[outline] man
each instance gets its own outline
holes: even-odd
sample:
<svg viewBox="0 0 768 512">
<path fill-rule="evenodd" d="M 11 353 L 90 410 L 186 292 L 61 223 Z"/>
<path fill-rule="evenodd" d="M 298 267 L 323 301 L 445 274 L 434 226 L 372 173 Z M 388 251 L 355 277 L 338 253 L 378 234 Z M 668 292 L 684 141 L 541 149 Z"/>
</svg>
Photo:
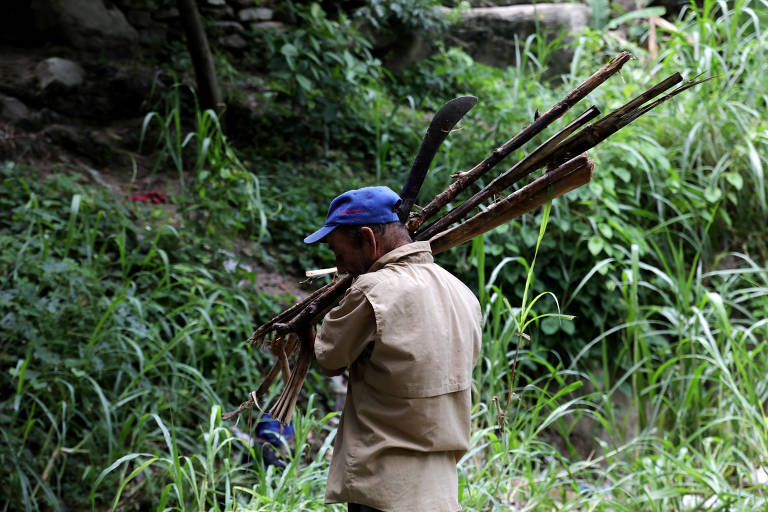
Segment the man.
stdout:
<svg viewBox="0 0 768 512">
<path fill-rule="evenodd" d="M 330 376 L 349 370 L 348 393 L 337 434 L 327 483 L 326 503 L 349 502 L 349 511 L 423 511 L 452 512 L 459 511 L 456 463 L 469 447 L 472 369 L 478 357 L 481 337 L 481 314 L 478 300 L 462 282 L 434 263 L 428 242 L 413 242 L 395 212 L 401 198 L 387 187 L 368 187 L 343 193 L 332 201 L 324 226 L 304 240 L 307 244 L 325 240 L 336 255 L 337 271 L 355 276 L 354 282 L 337 307 L 327 314 L 314 342 L 317 361 Z"/>
</svg>

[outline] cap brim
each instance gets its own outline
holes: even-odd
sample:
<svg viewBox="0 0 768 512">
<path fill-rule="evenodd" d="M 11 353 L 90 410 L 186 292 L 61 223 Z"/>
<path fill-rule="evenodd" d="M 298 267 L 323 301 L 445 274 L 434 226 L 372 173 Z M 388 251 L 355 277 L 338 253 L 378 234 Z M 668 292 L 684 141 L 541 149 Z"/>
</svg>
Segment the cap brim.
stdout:
<svg viewBox="0 0 768 512">
<path fill-rule="evenodd" d="M 305 238 L 304 242 L 308 244 L 314 243 L 320 241 L 328 235 L 336 226 L 323 226 L 323 227 Z"/>
</svg>

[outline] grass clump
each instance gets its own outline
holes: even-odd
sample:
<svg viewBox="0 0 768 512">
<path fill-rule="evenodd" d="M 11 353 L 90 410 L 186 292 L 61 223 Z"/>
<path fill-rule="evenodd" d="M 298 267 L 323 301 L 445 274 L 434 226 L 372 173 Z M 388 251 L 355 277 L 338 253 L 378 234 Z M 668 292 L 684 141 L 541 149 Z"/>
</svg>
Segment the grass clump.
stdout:
<svg viewBox="0 0 768 512">
<path fill-rule="evenodd" d="M 157 207 L 129 206 L 116 197 L 80 185 L 63 176 L 46 181 L 24 176 L 20 168 L 6 162 L 0 169 L 0 234 L 0 274 L 3 284 L 0 299 L 2 375 L 4 394 L 0 403 L 3 440 L 0 458 L 8 473 L 2 486 L 3 501 L 28 510 L 44 507 L 87 506 L 87 490 L 105 466 L 140 447 L 146 449 L 162 437 L 146 420 L 152 414 L 172 425 L 179 447 L 192 445 L 210 406 L 247 393 L 258 377 L 265 356 L 242 343 L 245 332 L 281 307 L 274 298 L 258 290 L 254 274 L 241 268 L 229 273 L 223 266 L 227 255 L 217 250 L 217 240 L 203 238 L 176 225 Z"/>
</svg>

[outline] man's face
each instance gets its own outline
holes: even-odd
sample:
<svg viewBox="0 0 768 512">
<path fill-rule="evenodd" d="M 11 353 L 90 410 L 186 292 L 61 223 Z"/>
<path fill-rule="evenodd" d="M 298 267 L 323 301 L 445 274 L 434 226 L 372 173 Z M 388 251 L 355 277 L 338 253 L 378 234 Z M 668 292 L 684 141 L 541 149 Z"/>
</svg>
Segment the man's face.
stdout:
<svg viewBox="0 0 768 512">
<path fill-rule="evenodd" d="M 343 229 L 334 229 L 326 238 L 327 242 L 334 253 L 336 258 L 336 266 L 339 273 L 348 273 L 355 276 L 365 273 L 375 261 L 374 254 L 375 248 L 372 249 L 370 241 L 368 240 L 367 233 L 363 233 L 362 244 L 358 245 L 352 235 L 347 231 Z"/>
</svg>

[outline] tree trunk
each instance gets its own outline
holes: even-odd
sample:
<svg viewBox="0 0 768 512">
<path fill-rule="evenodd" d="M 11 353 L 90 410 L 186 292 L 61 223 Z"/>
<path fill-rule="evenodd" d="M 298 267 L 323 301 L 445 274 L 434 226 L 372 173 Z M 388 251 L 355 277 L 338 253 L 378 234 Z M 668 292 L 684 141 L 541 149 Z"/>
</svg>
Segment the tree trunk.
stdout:
<svg viewBox="0 0 768 512">
<path fill-rule="evenodd" d="M 177 5 L 181 15 L 182 22 L 186 35 L 188 50 L 191 56 L 195 72 L 198 98 L 201 108 L 214 110 L 218 116 L 223 115 L 224 105 L 222 94 L 218 83 L 212 56 L 207 38 L 195 0 L 177 0 Z"/>
</svg>

